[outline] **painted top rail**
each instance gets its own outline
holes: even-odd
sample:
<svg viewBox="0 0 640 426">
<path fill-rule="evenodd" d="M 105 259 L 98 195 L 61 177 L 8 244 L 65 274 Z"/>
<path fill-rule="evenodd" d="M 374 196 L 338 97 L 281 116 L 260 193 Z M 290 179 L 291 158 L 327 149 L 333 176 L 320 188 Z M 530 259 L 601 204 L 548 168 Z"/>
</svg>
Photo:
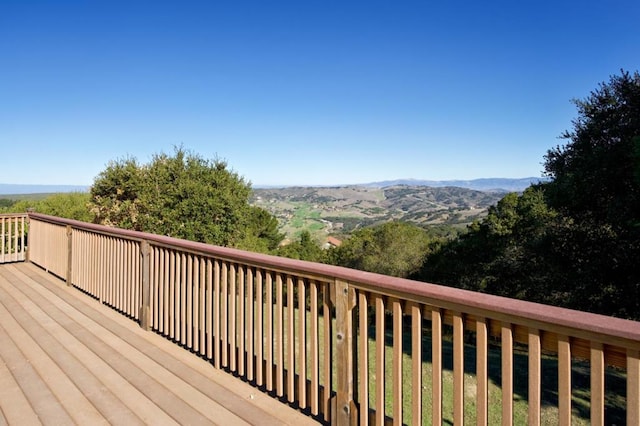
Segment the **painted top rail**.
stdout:
<svg viewBox="0 0 640 426">
<path fill-rule="evenodd" d="M 640 350 L 640 322 L 524 301 L 433 284 L 366 272 L 347 268 L 244 251 L 236 249 L 183 240 L 171 237 L 110 227 L 35 213 L 30 213 L 29 217 L 42 221 L 88 231 L 140 241 L 145 240 L 163 246 L 178 248 L 187 251 L 211 255 L 224 259 L 273 270 L 330 281 L 341 280 L 364 289 L 370 289 L 406 300 L 417 301 L 446 309 L 457 310 L 468 314 L 500 320 L 502 318 L 510 323 L 531 326 L 537 326 L 542 329 L 552 328 L 555 332 L 563 328 L 570 330 L 567 334 L 579 337 L 586 335 L 592 340 L 599 340 L 605 343 L 613 343 L 612 338 L 618 339 L 615 344 L 631 349 Z"/>
</svg>

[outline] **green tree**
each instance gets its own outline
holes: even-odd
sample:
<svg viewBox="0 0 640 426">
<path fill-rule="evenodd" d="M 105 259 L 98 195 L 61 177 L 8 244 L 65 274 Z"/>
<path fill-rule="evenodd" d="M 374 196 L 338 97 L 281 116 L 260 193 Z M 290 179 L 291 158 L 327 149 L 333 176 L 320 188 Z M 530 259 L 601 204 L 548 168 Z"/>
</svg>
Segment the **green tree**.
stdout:
<svg viewBox="0 0 640 426">
<path fill-rule="evenodd" d="M 408 277 L 419 270 L 431 248 L 434 241 L 425 230 L 413 224 L 402 222 L 389 222 L 380 225 L 364 228 L 354 232 L 341 246 L 331 250 L 331 263 L 356 269 L 401 277 Z"/>
<path fill-rule="evenodd" d="M 0 211 L 2 211 L 8 209 L 16 203 L 16 201 L 11 199 L 5 198 L 0 198 Z"/>
<path fill-rule="evenodd" d="M 89 199 L 89 194 L 84 192 L 71 192 L 69 193 L 59 193 L 50 195 L 40 200 L 32 199 L 26 199 L 20 200 L 14 203 L 9 207 L 3 210 L 4 212 L 21 213 L 32 211 L 59 217 L 89 222 L 93 221 L 93 216 L 88 207 Z"/>
<path fill-rule="evenodd" d="M 550 149 L 545 157 L 545 172 L 552 180 L 547 183 L 531 187 L 521 195 L 509 194 L 489 210 L 487 217 L 469 227 L 467 234 L 442 247 L 427 260 L 419 276 L 425 280 L 513 297 L 640 320 L 640 269 L 637 265 L 640 258 L 640 75 L 624 72 L 607 83 L 603 83 L 585 99 L 575 101 L 579 115 L 573 122 L 573 130 L 563 133 L 568 144 Z"/>
<path fill-rule="evenodd" d="M 145 229 L 143 224 L 139 222 L 141 204 L 139 199 L 140 195 L 144 190 L 143 185 L 145 171 L 135 158 L 129 157 L 118 160 L 110 161 L 105 169 L 95 179 L 90 191 L 90 207 L 96 223 L 141 231 Z"/>
<path fill-rule="evenodd" d="M 284 238 L 284 234 L 279 231 L 279 224 L 277 218 L 264 209 L 256 206 L 250 206 L 249 213 L 248 228 L 242 240 L 238 245 L 239 248 L 252 251 L 266 253 L 271 253 L 277 250 L 280 243 Z"/>
<path fill-rule="evenodd" d="M 469 226 L 467 233 L 444 245 L 429 257 L 420 274 L 421 279 L 483 292 L 540 302 L 557 304 L 564 299 L 566 289 L 558 284 L 557 266 L 551 253 L 554 224 L 561 220 L 556 212 L 547 206 L 542 188 L 530 187 L 521 195 L 510 193 L 489 209 L 487 216 L 482 220 Z"/>
<path fill-rule="evenodd" d="M 296 259 L 317 262 L 324 262 L 326 259 L 325 253 L 318 243 L 319 242 L 314 241 L 309 231 L 304 230 L 300 234 L 299 240 L 290 243 L 279 248 L 277 254 L 280 256 Z"/>
<path fill-rule="evenodd" d="M 548 203 L 566 216 L 566 222 L 558 230 L 556 243 L 563 248 L 560 254 L 567 267 L 567 276 L 574 287 L 571 302 L 582 309 L 640 319 L 640 269 L 637 264 L 640 257 L 640 74 L 622 71 L 620 75 L 612 76 L 608 82 L 604 82 L 585 99 L 575 101 L 579 115 L 573 122 L 573 129 L 563 135 L 567 143 L 549 150 L 545 158 L 545 171 L 553 180 L 545 186 Z"/>
<path fill-rule="evenodd" d="M 237 174 L 229 169 L 226 162 L 218 160 L 211 161 L 176 147 L 173 156 L 162 153 L 154 155 L 150 163 L 141 165 L 133 157 L 110 162 L 107 168 L 96 178 L 91 190 L 92 209 L 96 217 L 96 222 L 131 229 L 224 246 L 260 248 L 270 248 L 274 246 L 273 223 L 249 205 L 250 184 Z"/>
<path fill-rule="evenodd" d="M 72 192 L 68 193 L 61 193 L 52 195 L 47 197 L 36 204 L 35 211 L 42 213 L 65 218 L 78 220 L 86 222 L 93 222 L 93 217 L 88 206 L 90 198 L 89 193 L 83 192 Z"/>
<path fill-rule="evenodd" d="M 554 207 L 574 218 L 591 218 L 600 223 L 608 223 L 617 229 L 639 228 L 640 210 L 640 76 L 637 71 L 633 74 L 623 71 L 620 75 L 611 77 L 609 83 L 603 83 L 585 99 L 574 101 L 580 115 L 573 122 L 573 129 L 564 133 L 562 137 L 569 141 L 563 146 L 558 146 L 548 151 L 545 157 L 545 173 L 553 179 L 546 187 L 548 201 Z"/>
</svg>

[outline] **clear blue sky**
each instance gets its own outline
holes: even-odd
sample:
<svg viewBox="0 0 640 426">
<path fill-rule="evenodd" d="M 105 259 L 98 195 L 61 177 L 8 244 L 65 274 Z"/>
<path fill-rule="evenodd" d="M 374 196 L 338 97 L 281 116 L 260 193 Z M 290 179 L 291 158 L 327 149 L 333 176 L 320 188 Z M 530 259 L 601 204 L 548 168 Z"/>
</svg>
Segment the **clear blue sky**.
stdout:
<svg viewBox="0 0 640 426">
<path fill-rule="evenodd" d="M 622 68 L 631 71 L 640 69 L 640 0 L 580 1 L 306 1 L 61 1 L 1 0 L 0 11 L 0 183 L 89 185 L 110 160 L 131 156 L 147 163 L 155 152 L 169 152 L 178 144 L 207 158 L 219 158 L 255 185 L 360 183 L 397 178 L 444 179 L 541 176 L 544 153 L 562 141 L 557 138 L 577 115 L 570 99 L 583 97 Z"/>
</svg>

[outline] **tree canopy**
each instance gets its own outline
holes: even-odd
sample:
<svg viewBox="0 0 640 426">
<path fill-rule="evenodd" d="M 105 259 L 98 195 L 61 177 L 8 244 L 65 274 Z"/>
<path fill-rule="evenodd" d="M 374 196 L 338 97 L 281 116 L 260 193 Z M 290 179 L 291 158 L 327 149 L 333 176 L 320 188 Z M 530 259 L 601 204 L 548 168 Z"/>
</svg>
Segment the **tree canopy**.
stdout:
<svg viewBox="0 0 640 426">
<path fill-rule="evenodd" d="M 298 240 L 290 242 L 290 243 L 278 248 L 276 254 L 280 256 L 296 259 L 317 262 L 323 262 L 326 260 L 325 251 L 321 248 L 319 243 L 313 239 L 309 231 L 305 230 L 300 233 Z"/>
<path fill-rule="evenodd" d="M 553 179 L 545 188 L 550 205 L 575 218 L 592 218 L 599 222 L 606 222 L 619 229 L 640 226 L 638 219 L 640 210 L 640 75 L 636 72 L 632 74 L 622 71 L 620 75 L 612 76 L 609 82 L 603 83 L 586 98 L 574 101 L 579 115 L 573 122 L 573 129 L 564 133 L 561 137 L 569 141 L 563 146 L 557 146 L 546 153 L 544 166 L 546 174 Z"/>
<path fill-rule="evenodd" d="M 413 224 L 402 222 L 388 222 L 383 224 L 365 228 L 356 231 L 339 247 L 331 249 L 331 260 L 334 264 L 372 272 L 401 277 L 407 277 L 419 270 L 429 252 L 434 240 L 423 228 Z"/>
<path fill-rule="evenodd" d="M 22 213 L 26 212 L 30 210 L 40 213 L 71 219 L 89 222 L 93 221 L 93 216 L 89 210 L 88 206 L 89 202 L 89 194 L 85 192 L 71 192 L 65 193 L 51 194 L 42 199 L 24 199 L 7 203 L 5 208 L 0 207 L 0 213 L 7 213 L 11 212 Z"/>
<path fill-rule="evenodd" d="M 91 205 L 96 222 L 131 229 L 213 244 L 266 251 L 275 247 L 281 237 L 277 232 L 277 222 L 265 211 L 249 205 L 250 184 L 237 174 L 229 169 L 225 161 L 209 160 L 176 147 L 173 155 L 162 153 L 154 155 L 150 163 L 141 165 L 133 157 L 110 162 L 105 170 L 98 175 L 91 189 Z"/>
<path fill-rule="evenodd" d="M 620 75 L 612 76 L 609 82 L 603 83 L 585 99 L 575 101 L 579 115 L 573 122 L 573 129 L 561 135 L 569 141 L 564 145 L 550 149 L 545 157 L 545 171 L 552 181 L 531 187 L 522 194 L 509 194 L 489 210 L 487 217 L 469 227 L 468 233 L 444 246 L 427 260 L 420 273 L 422 279 L 466 288 L 605 314 L 640 319 L 640 197 L 640 75 L 622 71 Z"/>
</svg>

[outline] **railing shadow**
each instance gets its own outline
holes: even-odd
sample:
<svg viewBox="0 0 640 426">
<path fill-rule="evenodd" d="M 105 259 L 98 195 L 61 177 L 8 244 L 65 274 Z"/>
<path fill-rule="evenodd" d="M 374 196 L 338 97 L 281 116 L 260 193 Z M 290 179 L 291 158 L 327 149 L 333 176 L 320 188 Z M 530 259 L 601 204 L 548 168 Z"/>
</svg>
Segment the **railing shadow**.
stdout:
<svg viewBox="0 0 640 426">
<path fill-rule="evenodd" d="M 626 392 L 626 374 L 618 368 L 607 367 L 605 374 L 605 424 L 626 424 L 625 396 Z M 590 366 L 588 361 L 573 359 L 571 376 L 572 396 L 572 413 L 588 422 L 590 415 Z M 558 408 L 558 360 L 556 355 L 551 353 L 543 353 L 541 360 L 541 410 Z M 513 359 L 513 387 L 514 399 L 527 401 L 529 396 L 528 381 L 528 356 L 526 346 L 514 344 Z M 493 339 L 489 341 L 487 365 L 489 380 L 500 389 L 502 381 L 502 353 L 499 339 Z M 476 358 L 475 331 L 465 331 L 464 358 L 464 374 L 476 376 Z M 443 324 L 442 359 L 442 369 L 453 373 L 453 327 Z M 432 345 L 431 322 L 424 319 L 422 333 L 422 364 L 432 364 Z M 404 356 L 411 357 L 413 348 L 411 332 L 411 316 L 404 314 L 402 344 Z M 393 348 L 393 318 L 387 314 L 385 321 L 385 347 Z M 375 336 L 375 325 L 369 324 L 369 336 Z"/>
</svg>

